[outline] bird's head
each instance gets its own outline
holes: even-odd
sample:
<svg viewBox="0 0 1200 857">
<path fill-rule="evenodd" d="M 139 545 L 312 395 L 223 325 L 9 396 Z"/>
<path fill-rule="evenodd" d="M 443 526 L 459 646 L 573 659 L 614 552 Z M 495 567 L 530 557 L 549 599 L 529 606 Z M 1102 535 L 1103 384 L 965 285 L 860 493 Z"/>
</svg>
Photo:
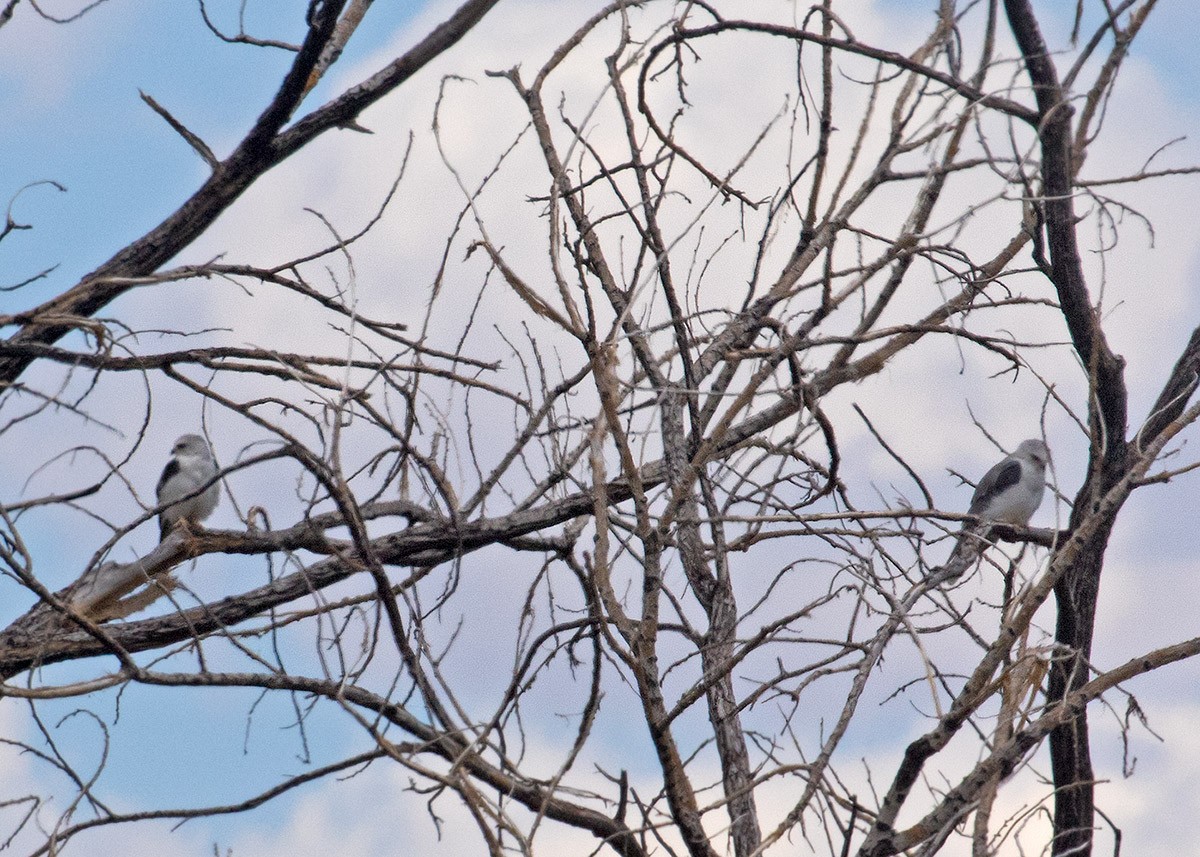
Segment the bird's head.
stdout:
<svg viewBox="0 0 1200 857">
<path fill-rule="evenodd" d="M 195 434 L 185 434 L 176 441 L 172 450 L 172 455 L 178 457 L 206 457 L 210 454 L 208 445 L 204 438 Z"/>
<path fill-rule="evenodd" d="M 1014 455 L 1024 458 L 1032 463 L 1039 468 L 1044 469 L 1048 462 L 1049 458 L 1049 451 L 1047 445 L 1042 441 L 1038 439 L 1029 439 L 1022 442 L 1015 451 Z"/>
</svg>

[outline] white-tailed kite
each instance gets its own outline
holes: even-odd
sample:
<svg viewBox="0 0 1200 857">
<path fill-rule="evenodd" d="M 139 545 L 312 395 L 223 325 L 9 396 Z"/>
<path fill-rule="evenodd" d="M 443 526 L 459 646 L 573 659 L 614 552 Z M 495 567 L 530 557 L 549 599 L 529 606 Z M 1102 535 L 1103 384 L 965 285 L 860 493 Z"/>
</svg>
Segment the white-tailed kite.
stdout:
<svg viewBox="0 0 1200 857">
<path fill-rule="evenodd" d="M 214 480 L 218 472 L 218 467 L 208 444 L 203 437 L 193 434 L 184 434 L 174 444 L 171 458 L 162 473 L 157 486 L 157 499 L 162 509 L 159 515 L 161 539 L 165 539 L 175 524 L 182 520 L 192 523 L 199 523 L 209 516 L 219 502 L 219 484 Z"/>
<path fill-rule="evenodd" d="M 1030 439 L 1022 442 L 1013 453 L 988 470 L 976 487 L 969 509 L 969 514 L 977 516 L 984 522 L 1003 523 L 1025 527 L 1041 503 L 1045 487 L 1045 469 L 1050 454 L 1046 445 L 1042 440 Z"/>
</svg>

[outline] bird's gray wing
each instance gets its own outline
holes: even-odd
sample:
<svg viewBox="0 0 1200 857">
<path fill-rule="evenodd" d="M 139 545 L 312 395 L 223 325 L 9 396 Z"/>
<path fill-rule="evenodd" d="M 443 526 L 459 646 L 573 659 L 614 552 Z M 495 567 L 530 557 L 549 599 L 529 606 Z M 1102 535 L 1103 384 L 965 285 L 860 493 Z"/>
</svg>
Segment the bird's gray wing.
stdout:
<svg viewBox="0 0 1200 857">
<path fill-rule="evenodd" d="M 972 499 L 969 510 L 969 514 L 979 514 L 997 496 L 1006 489 L 1015 485 L 1020 481 L 1022 473 L 1022 466 L 1019 460 L 1009 458 L 992 467 L 979 482 Z"/>
<path fill-rule="evenodd" d="M 160 497 L 166 484 L 181 471 L 181 466 L 177 458 L 172 457 L 162 472 L 156 488 L 156 495 Z"/>
</svg>

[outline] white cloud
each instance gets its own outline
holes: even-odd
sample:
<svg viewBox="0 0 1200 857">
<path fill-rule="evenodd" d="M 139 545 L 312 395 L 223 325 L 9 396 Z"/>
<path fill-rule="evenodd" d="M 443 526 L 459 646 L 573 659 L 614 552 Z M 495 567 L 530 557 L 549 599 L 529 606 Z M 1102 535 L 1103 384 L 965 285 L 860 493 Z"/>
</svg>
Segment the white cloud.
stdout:
<svg viewBox="0 0 1200 857">
<path fill-rule="evenodd" d="M 410 130 L 417 139 L 397 198 L 377 229 L 355 247 L 358 296 L 364 312 L 419 325 L 447 236 L 465 200 L 437 155 L 428 132 L 442 74 L 458 73 L 470 79 L 447 83 L 442 125 L 449 158 L 472 190 L 525 122 L 513 87 L 484 73 L 520 64 L 526 79 L 567 30 L 560 4 L 505 2 L 458 47 L 363 117 L 371 137 L 344 130 L 314 145 L 258 184 L 186 255 L 194 263 L 228 251 L 228 261 L 274 264 L 330 242 L 325 228 L 304 207 L 318 208 L 344 234 L 357 231 L 397 174 Z M 830 412 L 848 417 L 850 400 L 865 400 L 868 414 L 930 481 L 940 507 L 965 506 L 969 491 L 943 472 L 948 465 L 976 477 L 997 455 L 970 426 L 967 402 L 1005 444 L 1035 435 L 1043 390 L 1030 380 L 986 379 L 994 364 L 969 358 L 961 375 L 955 346 L 941 339 L 899 359 L 885 374 L 830 399 Z M 386 762 L 349 781 L 304 787 L 272 829 L 227 832 L 215 837 L 237 855 L 373 855 L 399 849 L 419 855 L 478 853 L 479 836 L 449 796 L 435 805 L 447 820 L 439 835 L 400 767 Z M 1125 228 L 1120 251 L 1108 255 L 1105 304 L 1115 346 L 1130 357 L 1129 381 L 1138 387 L 1154 383 L 1166 370 L 1163 360 L 1192 321 L 1193 221 L 1189 195 L 1160 193 L 1152 186 L 1117 190 L 1156 218 L 1158 250 L 1147 253 L 1137 227 Z M 1098 652 L 1105 665 L 1185 633 L 1195 584 L 1188 559 L 1166 561 L 1140 526 L 1162 521 L 1167 502 L 1150 495 L 1122 521 L 1104 585 Z M 1189 811 L 1164 817 L 1160 807 L 1177 804 L 1200 767 L 1200 749 L 1189 727 L 1197 712 L 1178 692 L 1180 667 L 1137 682 L 1134 690 L 1152 701 L 1152 724 L 1170 738 L 1166 752 L 1147 751 L 1137 777 L 1101 786 L 1102 801 L 1117 808 L 1133 851 L 1183 853 Z M 234 332 L 213 339 L 340 354 L 343 338 L 293 299 L 257 285 L 249 298 L 227 282 L 201 281 L 135 293 L 122 305 L 150 325 L 168 300 L 196 326 L 229 326 Z M 788 56 L 755 53 L 755 39 L 713 46 L 691 81 L 698 93 L 727 90 L 736 95 L 711 102 L 680 130 L 725 169 L 780 104 L 778 92 L 758 83 L 787 72 Z M 499 614 L 515 615 L 532 569 L 510 567 L 493 576 L 485 556 L 469 567 L 474 600 L 459 610 L 466 623 L 448 667 L 457 679 L 485 666 L 487 674 L 471 681 L 471 711 L 490 711 L 514 641 L 489 629 Z M 490 233 L 519 271 L 545 290 L 548 245 L 539 204 L 525 201 L 549 185 L 530 138 L 521 143 L 478 204 Z M 1172 101 L 1149 66 L 1131 57 L 1107 119 L 1112 128 L 1136 127 L 1136 137 L 1117 134 L 1094 151 L 1084 174 L 1107 177 L 1142 161 L 1153 147 L 1195 124 L 1195 108 Z M 482 280 L 484 259 L 460 260 L 475 229 L 470 219 L 451 252 L 444 300 L 431 325 L 435 341 L 454 342 Z M 570 115 L 581 119 L 601 90 L 596 63 L 613 46 L 612 34 L 600 34 L 554 76 L 546 106 L 556 108 L 559 91 Z M 148 496 L 169 441 L 200 414 L 182 398 L 156 389 L 154 434 L 126 472 Z M 625 688 L 609 692 L 594 741 L 601 753 L 646 764 L 644 729 L 629 735 L 637 713 Z M 847 432 L 845 467 L 872 503 L 868 479 L 890 500 L 892 483 L 917 496 L 904 473 L 860 433 Z M 887 771 L 901 748 L 897 703 L 868 711 L 847 744 Z M 145 854 L 186 847 L 197 855 L 211 853 L 209 829 L 200 821 L 169 837 L 159 827 L 104 830 L 88 842 L 124 844 L 134 840 Z M 1053 409 L 1050 422 L 1059 483 L 1069 496 L 1082 475 L 1083 443 Z M 781 139 L 771 139 L 739 178 L 752 196 L 778 185 Z M 731 253 L 711 269 L 715 305 L 739 301 L 748 273 L 744 258 Z M 891 19 L 866 7 L 854 23 L 858 38 L 911 41 L 917 22 Z M 505 285 L 493 280 L 483 298 L 479 326 L 512 325 L 522 311 Z M 1078 366 L 1065 346 L 1033 360 L 1066 395 L 1081 395 Z M 898 645 L 872 693 L 872 704 L 920 670 L 916 652 Z M 584 853 L 594 842 L 548 822 L 537 839 L 535 853 Z M 300 504 L 249 477 L 238 484 L 244 502 L 270 503 L 278 525 Z M 999 818 L 1044 799 L 1047 788 L 1029 775 L 1005 790 Z M 60 447 L 73 442 L 77 428 L 65 420 L 52 420 L 14 433 L 20 447 L 38 435 Z M 793 782 L 765 789 L 760 806 L 767 821 L 781 819 L 795 798 Z M 775 598 L 809 596 L 829 583 L 807 569 L 782 584 Z M 1003 218 L 984 211 L 965 233 L 964 245 L 987 248 Z M 553 674 L 532 694 L 557 716 L 576 713 L 555 694 L 569 682 Z M 941 761 L 947 777 L 972 765 L 978 749 L 964 740 Z M 531 741 L 530 754 L 551 771 L 564 750 L 543 733 Z M 244 433 L 217 415 L 217 451 L 228 460 Z M 343 82 L 357 80 L 395 54 L 394 46 L 338 75 Z M 1112 735 L 1104 733 L 1096 766 L 1107 779 L 1117 767 Z M 697 238 L 682 204 L 669 226 L 684 248 Z M 998 581 L 983 574 L 958 593 L 995 599 Z M 855 759 L 838 758 L 839 773 L 867 794 Z M 813 693 L 812 712 L 835 710 L 837 687 Z M 899 301 L 905 313 L 935 298 L 931 285 Z M 736 229 L 740 214 L 731 207 L 713 212 L 727 235 Z M 613 147 L 616 133 L 608 126 L 590 129 L 589 143 Z M 508 356 L 501 343 L 485 334 L 477 356 Z M 442 2 L 412 27 L 422 33 L 452 6 Z M 1187 507 L 1196 491 L 1186 483 L 1172 495 L 1170 506 Z M 750 563 L 738 567 L 748 589 L 766 586 Z M 855 105 L 842 104 L 841 139 L 850 139 Z M 1066 339 L 1049 310 L 1038 336 Z M 734 98 L 748 120 L 732 128 L 725 113 Z M 772 3 L 743 11 L 791 16 L 788 5 Z M 817 734 L 825 725 L 815 713 L 797 729 Z M 896 213 L 881 203 L 871 216 L 893 223 Z M 227 506 L 211 522 L 219 527 L 234 521 Z M 344 285 L 348 269 L 335 257 L 330 263 Z M 1036 820 L 1026 843 L 1045 837 Z M 1057 514 L 1044 508 L 1037 522 L 1050 524 Z M 991 326 L 1000 330 L 1012 316 L 997 314 Z M 594 783 L 581 760 L 578 781 Z M 12 781 L 30 776 L 16 761 Z M 96 398 L 120 398 L 120 388 Z"/>
</svg>

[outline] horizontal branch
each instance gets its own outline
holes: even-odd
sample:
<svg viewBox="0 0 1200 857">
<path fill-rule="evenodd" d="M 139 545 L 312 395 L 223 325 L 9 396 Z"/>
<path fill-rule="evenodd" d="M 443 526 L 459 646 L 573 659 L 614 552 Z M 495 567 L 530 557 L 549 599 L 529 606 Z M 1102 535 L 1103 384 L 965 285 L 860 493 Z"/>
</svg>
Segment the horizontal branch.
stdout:
<svg viewBox="0 0 1200 857">
<path fill-rule="evenodd" d="M 857 55 L 916 74 L 943 85 L 973 103 L 1009 115 L 1035 127 L 1040 117 L 1037 111 L 1009 99 L 984 92 L 962 80 L 896 52 L 879 49 L 851 39 L 841 39 L 798 28 L 761 22 L 742 20 L 728 20 L 702 27 L 688 28 L 680 27 L 651 50 L 646 65 L 650 65 L 649 60 L 668 47 L 702 37 L 733 31 L 756 33 L 787 38 L 791 40 L 811 43 Z"/>
<path fill-rule="evenodd" d="M 32 342 L 53 343 L 76 327 L 59 319 L 88 318 L 132 287 L 121 279 L 149 275 L 187 247 L 260 177 L 326 131 L 351 124 L 362 110 L 379 100 L 461 39 L 499 0 L 468 0 L 446 21 L 386 68 L 280 132 L 301 98 L 306 83 L 334 29 L 342 2 L 316 3 L 317 16 L 278 93 L 237 148 L 183 205 L 147 234 L 125 247 L 75 286 L 30 312 L 28 321 L 5 343 L 0 343 L 0 389 L 15 381 L 34 360 L 28 355 L 8 352 L 7 346 Z"/>
</svg>

